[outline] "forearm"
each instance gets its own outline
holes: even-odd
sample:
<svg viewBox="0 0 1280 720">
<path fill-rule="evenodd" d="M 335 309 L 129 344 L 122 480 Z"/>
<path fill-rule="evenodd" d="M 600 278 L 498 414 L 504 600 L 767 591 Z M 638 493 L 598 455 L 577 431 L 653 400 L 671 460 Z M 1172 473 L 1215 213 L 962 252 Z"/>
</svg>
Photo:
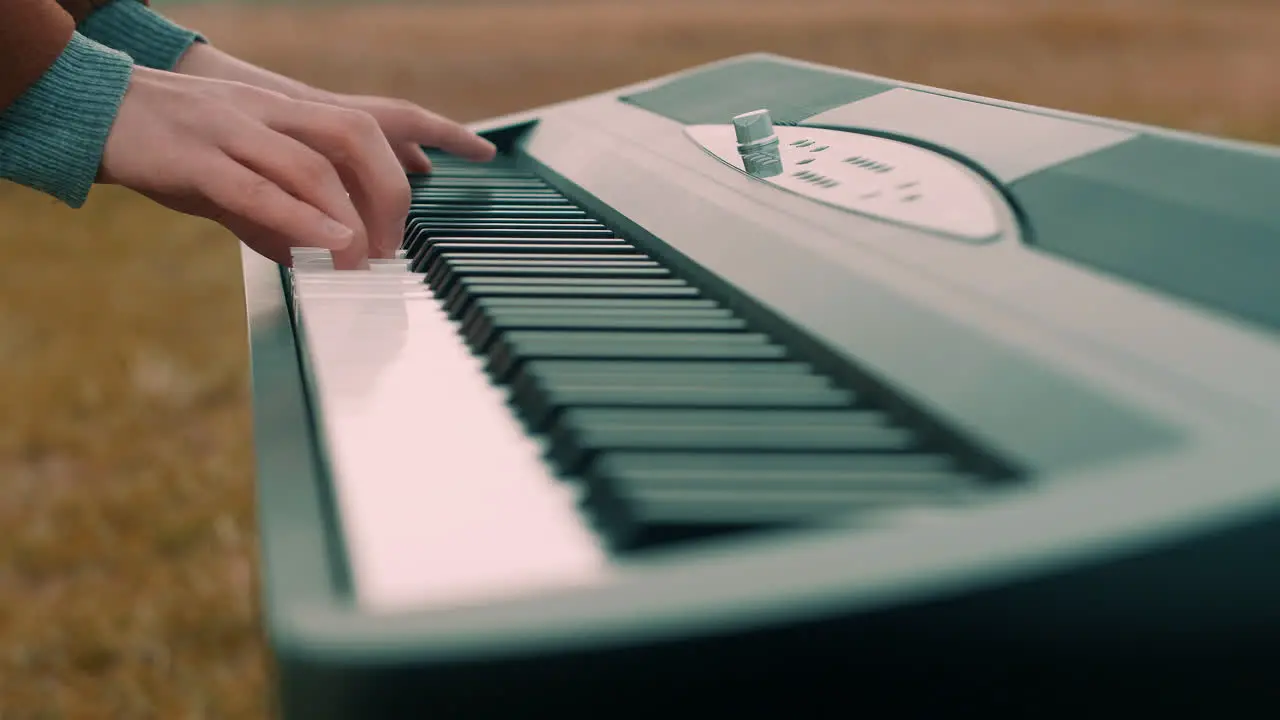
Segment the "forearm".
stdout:
<svg viewBox="0 0 1280 720">
<path fill-rule="evenodd" d="M 133 64 L 128 56 L 99 44 L 74 32 L 57 58 L 38 80 L 19 95 L 0 115 L 0 177 L 45 192 L 72 207 L 82 206 L 97 176 L 107 138 L 131 79 Z"/>
</svg>

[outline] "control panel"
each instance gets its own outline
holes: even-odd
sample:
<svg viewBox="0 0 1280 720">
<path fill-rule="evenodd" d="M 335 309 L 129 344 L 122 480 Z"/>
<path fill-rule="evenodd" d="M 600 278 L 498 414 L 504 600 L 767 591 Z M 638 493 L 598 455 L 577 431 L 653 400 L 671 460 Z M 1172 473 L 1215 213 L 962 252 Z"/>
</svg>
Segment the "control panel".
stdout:
<svg viewBox="0 0 1280 720">
<path fill-rule="evenodd" d="M 689 125 L 685 134 L 711 154 L 741 172 L 779 188 L 837 208 L 971 242 L 988 242 L 999 238 L 1001 227 L 998 203 L 1003 201 L 983 176 L 950 157 L 902 141 L 850 131 L 790 126 L 773 127 L 767 110 L 763 109 L 735 116 L 729 124 Z"/>
</svg>

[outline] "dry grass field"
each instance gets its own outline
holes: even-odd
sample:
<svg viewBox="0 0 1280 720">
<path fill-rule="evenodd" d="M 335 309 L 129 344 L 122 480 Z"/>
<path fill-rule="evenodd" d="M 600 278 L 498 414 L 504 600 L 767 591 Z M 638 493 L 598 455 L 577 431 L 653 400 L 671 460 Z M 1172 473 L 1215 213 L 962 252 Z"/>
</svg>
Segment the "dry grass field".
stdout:
<svg viewBox="0 0 1280 720">
<path fill-rule="evenodd" d="M 268 681 L 257 613 L 256 559 L 244 320 L 236 241 L 211 223 L 178 216 L 113 187 L 98 189 L 84 210 L 71 211 L 27 190 L 0 184 L 0 677 L 0 719 L 113 718 L 264 718 L 268 711 Z M 459 119 L 474 119 L 596 91 L 739 52 L 767 50 L 905 79 L 1040 104 L 1259 140 L 1280 141 L 1280 4 L 1269 0 L 722 0 L 564 2 L 436 3 L 276 7 L 183 5 L 171 14 L 242 57 L 333 89 L 403 95 Z"/>
</svg>

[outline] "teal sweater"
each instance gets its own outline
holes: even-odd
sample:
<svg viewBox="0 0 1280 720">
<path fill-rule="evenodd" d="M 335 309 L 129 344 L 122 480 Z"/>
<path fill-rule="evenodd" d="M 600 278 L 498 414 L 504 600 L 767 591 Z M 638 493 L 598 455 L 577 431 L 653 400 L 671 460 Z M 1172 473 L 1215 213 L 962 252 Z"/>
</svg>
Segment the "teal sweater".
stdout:
<svg viewBox="0 0 1280 720">
<path fill-rule="evenodd" d="M 67 47 L 45 75 L 0 115 L 0 178 L 40 190 L 75 208 L 82 206 L 98 173 L 106 141 L 131 78 L 133 65 L 170 70 L 192 43 L 203 40 L 198 34 L 177 26 L 135 0 L 116 0 L 92 13 L 78 28 Z"/>
</svg>

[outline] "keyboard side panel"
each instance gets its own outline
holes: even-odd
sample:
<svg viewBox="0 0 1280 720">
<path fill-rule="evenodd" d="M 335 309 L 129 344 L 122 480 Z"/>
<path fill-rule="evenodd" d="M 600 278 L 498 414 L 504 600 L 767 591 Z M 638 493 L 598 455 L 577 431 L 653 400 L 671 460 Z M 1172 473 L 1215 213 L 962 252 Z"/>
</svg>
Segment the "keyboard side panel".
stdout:
<svg viewBox="0 0 1280 720">
<path fill-rule="evenodd" d="M 1149 552 L 965 594 L 859 614 L 812 614 L 787 622 L 585 648 L 488 657 L 460 663 L 440 663 L 407 657 L 391 662 L 324 662 L 315 656 L 294 658 L 285 675 L 286 720 L 354 720 L 358 718 L 484 717 L 613 714 L 620 706 L 636 714 L 659 714 L 712 703 L 723 714 L 774 709 L 789 713 L 829 708 L 832 701 L 907 710 L 909 715 L 946 715 L 955 709 L 1039 712 L 1046 706 L 1093 711 L 1102 697 L 1110 708 L 1129 707 L 1147 713 L 1197 706 L 1251 710 L 1280 701 L 1273 680 L 1277 665 L 1270 650 L 1280 639 L 1280 587 L 1265 570 L 1280 547 L 1280 515 L 1273 506 L 1224 531 L 1192 535 Z"/>
<path fill-rule="evenodd" d="M 242 245 L 242 263 L 245 285 L 250 353 L 257 503 L 256 508 L 263 593 L 264 624 L 276 648 L 289 646 L 288 622 L 301 604 L 314 601 L 339 602 L 348 584 L 343 543 L 335 525 L 323 450 L 317 440 L 312 402 L 307 389 L 306 377 L 280 268 Z"/>
</svg>

